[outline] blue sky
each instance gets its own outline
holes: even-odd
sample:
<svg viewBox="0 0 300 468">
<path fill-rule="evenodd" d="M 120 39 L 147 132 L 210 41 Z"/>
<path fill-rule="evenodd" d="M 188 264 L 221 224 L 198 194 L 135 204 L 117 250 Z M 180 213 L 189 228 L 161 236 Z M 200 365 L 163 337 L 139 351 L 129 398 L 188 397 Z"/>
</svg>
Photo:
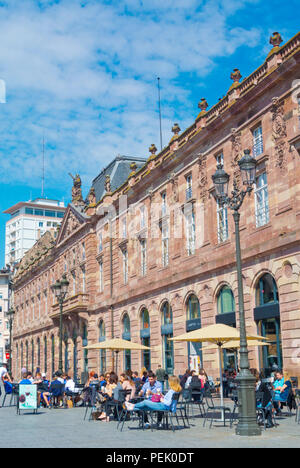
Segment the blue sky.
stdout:
<svg viewBox="0 0 300 468">
<path fill-rule="evenodd" d="M 80 172 L 86 194 L 92 180 L 109 161 L 118 154 L 147 157 L 150 144 L 155 143 L 159 148 L 159 133 L 156 77 L 161 77 L 164 144 L 170 140 L 172 123 L 178 122 L 182 130 L 190 125 L 198 114 L 197 102 L 204 96 L 211 106 L 226 93 L 231 83 L 230 72 L 238 66 L 244 78 L 263 62 L 271 47 L 268 42 L 273 31 L 280 31 L 285 42 L 299 31 L 299 1 L 255 0 L 118 0 L 55 0 L 10 0 L 0 2 L 0 79 L 5 80 L 7 89 L 6 104 L 0 104 L 0 175 L 1 179 L 0 202 L 0 266 L 4 261 L 4 226 L 7 216 L 2 214 L 3 210 L 17 202 L 41 196 L 42 140 L 45 133 L 46 178 L 45 191 L 48 197 L 69 200 L 72 183 L 68 173 Z"/>
</svg>

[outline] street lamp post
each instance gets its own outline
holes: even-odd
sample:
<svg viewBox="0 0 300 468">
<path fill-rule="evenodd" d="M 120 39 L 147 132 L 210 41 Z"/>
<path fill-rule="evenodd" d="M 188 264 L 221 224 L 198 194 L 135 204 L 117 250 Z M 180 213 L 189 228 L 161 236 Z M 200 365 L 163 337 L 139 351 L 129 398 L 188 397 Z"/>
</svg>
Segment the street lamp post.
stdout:
<svg viewBox="0 0 300 468">
<path fill-rule="evenodd" d="M 239 421 L 236 430 L 237 435 L 251 436 L 260 435 L 261 430 L 257 423 L 256 414 L 255 387 L 255 379 L 249 369 L 249 363 L 246 334 L 242 272 L 240 237 L 240 230 L 239 226 L 240 216 L 239 210 L 243 202 L 246 195 L 251 193 L 255 182 L 256 166 L 256 161 L 250 154 L 250 150 L 245 150 L 244 155 L 238 163 L 240 168 L 243 184 L 246 189 L 238 190 L 237 182 L 234 178 L 232 196 L 228 197 L 228 186 L 230 177 L 224 170 L 222 164 L 218 165 L 215 173 L 212 177 L 214 183 L 217 200 L 221 206 L 227 205 L 233 211 L 233 215 L 235 226 L 236 250 L 236 255 L 238 286 L 239 315 L 240 323 L 240 370 L 236 379 L 238 383 L 239 417 Z"/>
<path fill-rule="evenodd" d="M 67 279 L 65 274 L 64 274 L 61 281 L 57 280 L 55 284 L 52 287 L 52 289 L 60 306 L 60 314 L 59 337 L 59 371 L 63 373 L 63 362 L 62 353 L 63 331 L 63 304 L 68 291 L 69 282 Z"/>
<path fill-rule="evenodd" d="M 9 329 L 9 337 L 10 335 L 9 342 L 9 363 L 8 370 L 11 375 L 12 369 L 12 329 L 15 312 L 11 307 L 7 312 L 6 315 L 8 317 Z"/>
</svg>

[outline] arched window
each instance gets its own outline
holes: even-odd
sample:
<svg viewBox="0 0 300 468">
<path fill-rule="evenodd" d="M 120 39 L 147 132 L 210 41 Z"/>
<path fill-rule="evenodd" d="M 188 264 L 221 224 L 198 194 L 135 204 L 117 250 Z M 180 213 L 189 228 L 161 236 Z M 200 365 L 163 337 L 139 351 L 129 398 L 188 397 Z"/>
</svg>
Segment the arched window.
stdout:
<svg viewBox="0 0 300 468">
<path fill-rule="evenodd" d="M 84 347 L 88 345 L 88 333 L 86 324 L 85 323 L 83 327 L 82 340 L 82 346 Z M 84 367 L 83 371 L 86 373 L 88 373 L 88 350 L 84 349 L 83 356 Z"/>
<path fill-rule="evenodd" d="M 47 373 L 48 367 L 47 363 L 48 359 L 47 352 L 48 354 L 47 345 L 47 338 L 45 335 L 44 340 L 44 372 Z"/>
<path fill-rule="evenodd" d="M 39 369 L 40 372 L 41 360 L 41 356 L 40 352 L 41 354 L 40 342 L 40 338 L 38 338 L 37 341 L 37 365 Z"/>
<path fill-rule="evenodd" d="M 125 314 L 123 318 L 123 334 L 122 336 L 124 340 L 128 340 L 129 341 L 131 340 L 130 321 L 128 314 Z M 131 351 L 129 350 L 125 350 L 124 355 L 124 370 L 131 370 Z"/>
<path fill-rule="evenodd" d="M 51 368 L 52 376 L 55 372 L 55 338 L 53 334 L 51 337 Z"/>
<path fill-rule="evenodd" d="M 105 373 L 106 371 L 106 350 L 104 349 L 102 350 L 100 350 L 100 373 Z M 103 320 L 101 320 L 99 324 L 99 342 L 102 342 L 106 340 L 106 338 L 105 325 Z"/>
<path fill-rule="evenodd" d="M 278 291 L 276 283 L 273 277 L 269 273 L 265 273 L 259 280 L 256 290 L 256 302 L 257 306 L 260 306 L 271 303 L 278 302 L 279 298 L 278 295 Z"/>
<path fill-rule="evenodd" d="M 223 314 L 235 312 L 235 302 L 233 293 L 230 287 L 226 285 L 221 288 L 221 289 L 218 295 L 217 302 L 218 314 Z"/>
<path fill-rule="evenodd" d="M 145 346 L 150 347 L 150 319 L 148 310 L 144 307 L 141 312 L 141 331 L 140 329 L 141 344 Z M 143 350 L 142 353 L 142 367 L 144 367 L 148 370 L 150 370 L 151 366 L 151 359 L 150 350 Z"/>
<path fill-rule="evenodd" d="M 32 338 L 31 345 L 32 354 L 31 358 L 32 368 L 32 372 L 34 375 L 35 371 L 35 359 L 34 361 L 35 355 L 34 342 Z"/>
<path fill-rule="evenodd" d="M 167 325 L 172 324 L 173 320 L 172 308 L 168 302 L 165 302 L 163 305 L 162 309 L 163 317 L 163 325 Z"/>
<path fill-rule="evenodd" d="M 188 320 L 200 319 L 200 306 L 199 301 L 196 295 L 192 294 L 191 294 L 188 299 L 187 304 L 187 312 Z"/>
<path fill-rule="evenodd" d="M 169 340 L 173 337 L 173 317 L 172 308 L 167 300 L 162 307 L 162 325 L 161 330 L 163 345 L 163 364 L 166 371 L 171 376 L 174 372 L 174 355 L 173 342 Z"/>
<path fill-rule="evenodd" d="M 258 281 L 256 288 L 256 307 L 254 311 L 254 317 L 257 323 L 259 335 L 265 336 L 269 343 L 269 345 L 260 350 L 260 367 L 264 372 L 267 378 L 275 370 L 282 367 L 282 345 L 281 334 L 279 297 L 277 285 L 275 279 L 269 273 L 265 273 Z"/>
<path fill-rule="evenodd" d="M 201 321 L 200 304 L 198 298 L 195 294 L 191 294 L 188 298 L 186 305 L 187 311 L 187 331 L 190 331 L 201 328 Z M 199 369 L 202 365 L 203 360 L 202 357 L 202 347 L 201 343 L 188 342 L 187 345 L 188 353 L 188 357 L 191 368 L 199 371 Z"/>
<path fill-rule="evenodd" d="M 65 373 L 68 373 L 69 369 L 69 352 L 68 339 L 68 335 L 66 331 L 64 334 L 64 343 L 65 359 Z"/>
<path fill-rule="evenodd" d="M 29 368 L 29 349 L 28 342 L 27 340 L 25 345 L 26 347 L 26 369 L 28 372 Z"/>
</svg>

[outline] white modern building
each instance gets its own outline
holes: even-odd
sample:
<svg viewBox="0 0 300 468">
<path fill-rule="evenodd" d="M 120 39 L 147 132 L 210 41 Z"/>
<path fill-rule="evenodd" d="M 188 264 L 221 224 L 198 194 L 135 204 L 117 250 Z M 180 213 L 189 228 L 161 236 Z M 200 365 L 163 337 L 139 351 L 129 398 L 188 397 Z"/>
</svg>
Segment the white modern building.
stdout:
<svg viewBox="0 0 300 468">
<path fill-rule="evenodd" d="M 9 271 L 5 270 L 0 270 L 0 362 L 6 362 L 6 348 L 9 344 L 9 328 L 8 321 L 6 315 L 7 310 L 8 312 L 9 290 Z"/>
<path fill-rule="evenodd" d="M 13 266 L 21 260 L 24 255 L 47 230 L 55 229 L 61 222 L 66 209 L 63 202 L 57 200 L 38 198 L 34 200 L 26 202 L 20 202 L 3 212 L 10 215 L 10 219 L 6 222 L 5 243 L 5 265 Z"/>
</svg>

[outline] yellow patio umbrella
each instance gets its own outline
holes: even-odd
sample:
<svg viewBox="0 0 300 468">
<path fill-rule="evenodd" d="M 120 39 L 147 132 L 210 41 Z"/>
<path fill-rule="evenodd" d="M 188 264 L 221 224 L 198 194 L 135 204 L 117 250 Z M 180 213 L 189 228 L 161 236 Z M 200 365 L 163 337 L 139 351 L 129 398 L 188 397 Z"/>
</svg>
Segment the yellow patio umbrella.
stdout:
<svg viewBox="0 0 300 468">
<path fill-rule="evenodd" d="M 239 331 L 235 328 L 222 324 L 214 324 L 178 336 L 170 339 L 171 341 L 204 342 L 209 342 L 217 346 L 219 353 L 220 382 L 221 407 L 224 405 L 223 396 L 222 369 L 221 349 L 224 347 L 228 347 L 227 343 L 234 341 L 238 343 L 240 339 L 240 335 Z M 249 335 L 246 340 L 265 340 L 265 337 L 257 335 Z"/>
<path fill-rule="evenodd" d="M 268 342 L 259 341 L 254 339 L 253 340 L 249 339 L 248 341 L 247 339 L 247 347 L 263 346 L 267 346 L 271 344 Z M 236 348 L 240 348 L 240 342 L 238 341 L 229 341 L 222 345 L 221 348 L 226 349 Z M 214 350 L 218 349 L 218 345 L 214 344 L 210 344 L 212 345 L 207 346 L 201 349 L 208 350 Z"/>
<path fill-rule="evenodd" d="M 120 351 L 127 350 L 150 350 L 150 348 L 140 344 L 125 340 L 117 338 L 113 338 L 113 339 L 103 341 L 92 344 L 85 347 L 82 349 L 91 350 L 111 350 L 116 352 L 117 359 L 116 360 L 116 370 L 118 367 L 118 355 Z"/>
</svg>

